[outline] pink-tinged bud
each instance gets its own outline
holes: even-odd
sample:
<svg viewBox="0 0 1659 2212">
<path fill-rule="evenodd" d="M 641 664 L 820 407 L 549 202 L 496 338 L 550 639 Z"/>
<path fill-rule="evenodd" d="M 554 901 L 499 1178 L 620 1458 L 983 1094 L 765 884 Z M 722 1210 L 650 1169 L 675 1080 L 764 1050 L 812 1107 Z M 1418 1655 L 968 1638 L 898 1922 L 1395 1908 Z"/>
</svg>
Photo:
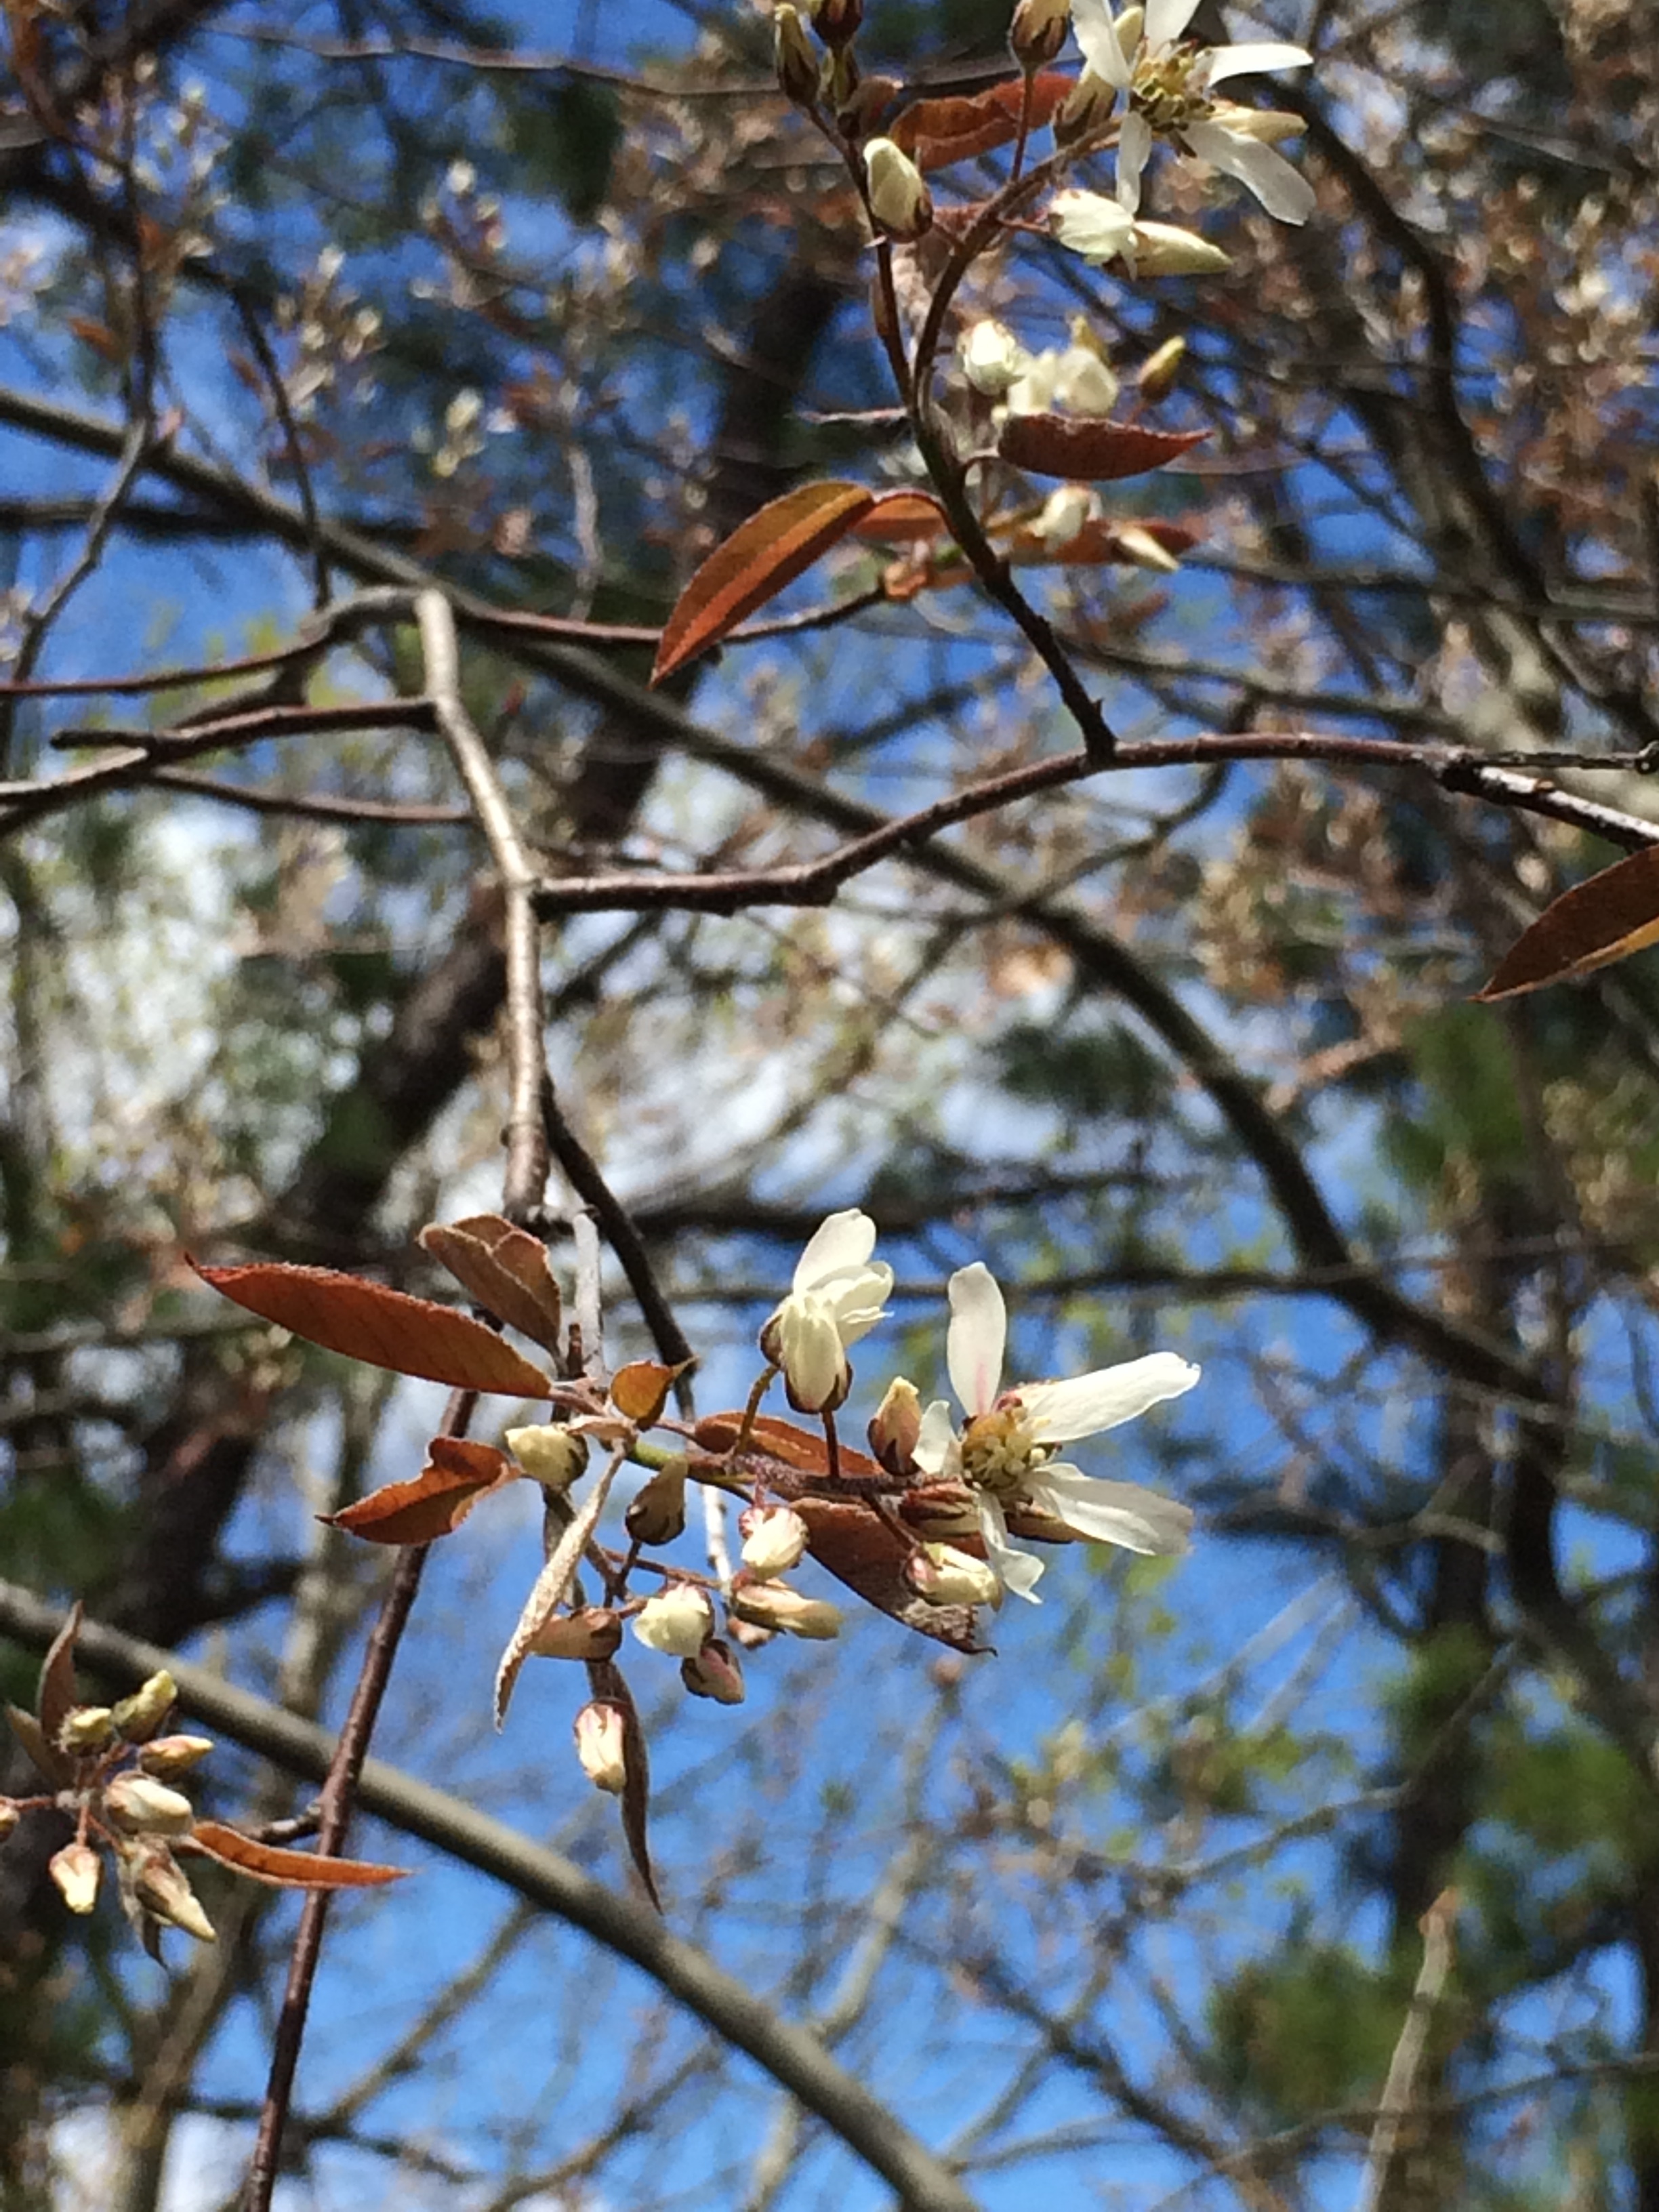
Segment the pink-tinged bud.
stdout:
<svg viewBox="0 0 1659 2212">
<path fill-rule="evenodd" d="M 597 1788 L 614 1795 L 621 1795 L 626 1786 L 627 1772 L 625 1748 L 626 1724 L 623 1709 L 612 1703 L 594 1700 L 584 1707 L 576 1717 L 574 1731 L 578 1758 L 587 1778 Z"/>
<path fill-rule="evenodd" d="M 129 1742 L 147 1742 L 164 1723 L 174 1704 L 178 1695 L 175 1683 L 169 1672 L 161 1669 L 146 1680 L 134 1693 L 115 1705 L 112 1716 L 116 1730 Z"/>
<path fill-rule="evenodd" d="M 683 1660 L 681 1670 L 682 1681 L 689 1692 L 728 1706 L 743 1703 L 745 1693 L 740 1663 L 726 1639 L 711 1637 L 696 1656 Z"/>
<path fill-rule="evenodd" d="M 741 1554 L 743 1564 L 757 1580 L 767 1581 L 787 1571 L 799 1563 L 807 1549 L 811 1533 L 805 1520 L 788 1507 L 751 1507 L 740 1515 L 739 1528 L 743 1538 Z"/>
<path fill-rule="evenodd" d="M 3 1844 L 14 1833 L 21 1820 L 21 1814 L 17 1806 L 9 1800 L 0 1800 L 0 1844 Z"/>
<path fill-rule="evenodd" d="M 774 9 L 775 67 L 780 89 L 793 104 L 808 112 L 817 106 L 819 89 L 819 62 L 799 10 L 784 0 Z"/>
<path fill-rule="evenodd" d="M 915 1473 L 914 1453 L 921 1427 L 921 1403 L 915 1386 L 903 1377 L 895 1378 L 868 1426 L 867 1434 L 872 1453 L 888 1473 L 906 1480 Z"/>
<path fill-rule="evenodd" d="M 186 1735 L 175 1735 L 157 1738 L 147 1744 L 140 1753 L 139 1766 L 143 1772 L 167 1782 L 191 1771 L 214 1750 L 213 1740 Z"/>
<path fill-rule="evenodd" d="M 703 1591 L 688 1583 L 673 1583 L 647 1601 L 633 1623 L 635 1636 L 648 1648 L 681 1659 L 695 1656 L 714 1628 L 710 1602 Z"/>
<path fill-rule="evenodd" d="M 744 1651 L 757 1650 L 774 1640 L 775 1632 L 733 1614 L 727 1620 L 726 1632 L 731 1642 Z"/>
<path fill-rule="evenodd" d="M 918 167 L 890 137 L 873 138 L 864 149 L 871 213 L 875 222 L 889 237 L 902 242 L 920 239 L 932 225 L 933 214 L 931 195 Z"/>
<path fill-rule="evenodd" d="M 96 1706 L 76 1706 L 65 1716 L 58 1730 L 58 1748 L 74 1755 L 91 1753 L 105 1749 L 114 1739 L 115 1729 L 112 1709 Z"/>
<path fill-rule="evenodd" d="M 164 1845 L 153 1844 L 141 1846 L 128 1861 L 127 1879 L 132 1896 L 153 1918 L 179 1928 L 202 1942 L 216 1942 L 216 1931 L 173 1855 Z"/>
<path fill-rule="evenodd" d="M 658 1547 L 675 1541 L 686 1527 L 685 1495 L 688 1462 L 684 1455 L 676 1455 L 643 1484 L 624 1511 L 624 1526 L 630 1539 L 644 1547 Z"/>
<path fill-rule="evenodd" d="M 813 27 L 821 40 L 831 48 L 839 49 L 847 46 L 855 36 L 863 21 L 863 0 L 809 0 L 809 8 Z"/>
<path fill-rule="evenodd" d="M 1010 51 L 1021 68 L 1027 75 L 1054 60 L 1065 44 L 1070 27 L 1070 0 L 1018 0 L 1009 35 Z"/>
<path fill-rule="evenodd" d="M 1137 378 L 1138 389 L 1147 404 L 1156 404 L 1167 397 L 1175 386 L 1188 349 L 1185 338 L 1178 336 L 1164 342 L 1143 363 Z"/>
<path fill-rule="evenodd" d="M 95 1906 L 100 1872 L 100 1860 L 96 1851 L 77 1840 L 64 1846 L 49 1861 L 49 1871 L 70 1911 L 81 1915 L 89 1914 Z"/>
<path fill-rule="evenodd" d="M 583 1661 L 604 1660 L 612 1656 L 621 1644 L 622 1623 L 617 1613 L 600 1607 L 584 1607 L 567 1614 L 556 1615 L 544 1623 L 527 1645 L 529 1655 Z"/>
<path fill-rule="evenodd" d="M 195 1824 L 195 1812 L 188 1798 L 150 1777 L 138 1772 L 118 1776 L 104 1792 L 102 1811 L 111 1825 L 128 1833 L 169 1836 L 187 1833 Z"/>
<path fill-rule="evenodd" d="M 527 1474 L 550 1490 L 563 1491 L 584 1472 L 589 1455 L 586 1440 L 560 1425 L 543 1425 L 508 1430 L 502 1438 L 507 1448 Z"/>
<path fill-rule="evenodd" d="M 811 1599 L 778 1582 L 750 1582 L 739 1577 L 732 1584 L 729 1601 L 738 1617 L 765 1628 L 781 1631 L 809 1640 L 831 1640 L 839 1635 L 844 1619 L 839 1608 L 828 1601 Z"/>
<path fill-rule="evenodd" d="M 914 1591 L 931 1605 L 988 1605 L 1000 1607 L 1003 1595 L 1000 1579 L 986 1562 L 945 1544 L 927 1544 L 905 1562 L 904 1578 Z"/>
</svg>

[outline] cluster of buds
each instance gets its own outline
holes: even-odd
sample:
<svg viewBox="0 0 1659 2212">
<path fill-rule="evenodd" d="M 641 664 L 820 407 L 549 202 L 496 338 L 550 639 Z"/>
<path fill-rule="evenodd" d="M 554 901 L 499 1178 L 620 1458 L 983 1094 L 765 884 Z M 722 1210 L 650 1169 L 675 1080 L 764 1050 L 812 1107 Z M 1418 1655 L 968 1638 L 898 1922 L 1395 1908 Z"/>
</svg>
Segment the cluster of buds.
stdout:
<svg viewBox="0 0 1659 2212">
<path fill-rule="evenodd" d="M 186 1734 L 161 1734 L 177 1697 L 172 1676 L 161 1670 L 114 1706 L 72 1704 L 49 1730 L 36 1717 L 8 1708 L 12 1730 L 52 1789 L 52 1795 L 27 1799 L 0 1799 L 0 1841 L 14 1831 L 25 1811 L 52 1808 L 74 1818 L 76 1833 L 49 1861 L 49 1873 L 70 1911 L 91 1913 L 99 1893 L 106 1850 L 113 1861 L 123 1908 L 148 1949 L 157 1956 L 160 1928 L 175 1925 L 201 1941 L 213 1941 L 215 1932 L 175 1856 L 175 1847 L 191 1836 L 197 1821 L 192 1802 L 175 1785 L 213 1749 L 210 1740 Z"/>
<path fill-rule="evenodd" d="M 804 9 L 781 0 L 773 11 L 775 74 L 780 88 L 791 103 L 817 121 L 826 110 L 844 138 L 858 143 L 900 88 L 888 76 L 862 77 L 853 49 L 863 17 L 863 0 L 806 0 Z M 824 50 L 820 54 L 813 44 L 808 24 Z"/>
</svg>

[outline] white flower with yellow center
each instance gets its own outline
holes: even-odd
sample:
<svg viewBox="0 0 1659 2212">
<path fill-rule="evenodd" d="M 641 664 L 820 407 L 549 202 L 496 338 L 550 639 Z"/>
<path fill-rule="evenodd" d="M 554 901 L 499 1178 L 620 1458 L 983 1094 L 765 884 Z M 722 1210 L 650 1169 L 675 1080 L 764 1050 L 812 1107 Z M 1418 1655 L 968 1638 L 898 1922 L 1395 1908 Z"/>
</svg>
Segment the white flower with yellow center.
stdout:
<svg viewBox="0 0 1659 2212">
<path fill-rule="evenodd" d="M 872 1260 L 877 1233 L 873 1221 L 854 1207 L 831 1215 L 815 1231 L 793 1273 L 791 1292 L 765 1323 L 760 1340 L 763 1356 L 782 1370 L 791 1402 L 797 1411 L 816 1412 L 840 1406 L 846 1395 L 852 1375 L 845 1351 L 884 1318 L 884 1302 L 892 1288 L 892 1269 Z"/>
<path fill-rule="evenodd" d="M 1024 1507 L 1057 1521 L 1079 1540 L 1101 1541 L 1147 1555 L 1176 1555 L 1186 1549 L 1193 1516 L 1189 1508 L 1134 1484 L 1096 1480 L 1054 1456 L 1060 1445 L 1115 1427 L 1194 1387 L 1201 1370 L 1176 1354 L 1158 1353 L 1066 1381 L 1023 1383 L 1004 1394 L 1000 1387 L 1007 1322 L 1002 1293 L 988 1269 L 977 1261 L 951 1277 L 947 1363 L 953 1387 L 969 1419 L 958 1437 L 945 1401 L 936 1401 L 927 1409 L 914 1455 L 920 1469 L 936 1478 L 962 1481 L 973 1493 L 987 1557 L 1006 1588 L 1032 1601 L 1043 1563 L 1009 1544 L 1006 1516 L 1009 1507 Z"/>
<path fill-rule="evenodd" d="M 1205 48 L 1182 38 L 1199 0 L 1148 0 L 1145 8 L 1129 7 L 1115 21 L 1106 0 L 1074 0 L 1073 25 L 1090 75 L 1129 96 L 1119 137 L 1117 197 L 1131 216 L 1139 210 L 1142 173 L 1157 137 L 1173 137 L 1186 151 L 1243 183 L 1271 216 L 1291 224 L 1304 223 L 1316 204 L 1313 189 L 1267 140 L 1284 133 L 1278 127 L 1256 128 L 1246 111 L 1212 97 L 1213 88 L 1233 76 L 1310 65 L 1313 57 L 1303 47 L 1268 40 Z M 1271 127 L 1283 122 L 1277 117 L 1262 118 Z"/>
</svg>

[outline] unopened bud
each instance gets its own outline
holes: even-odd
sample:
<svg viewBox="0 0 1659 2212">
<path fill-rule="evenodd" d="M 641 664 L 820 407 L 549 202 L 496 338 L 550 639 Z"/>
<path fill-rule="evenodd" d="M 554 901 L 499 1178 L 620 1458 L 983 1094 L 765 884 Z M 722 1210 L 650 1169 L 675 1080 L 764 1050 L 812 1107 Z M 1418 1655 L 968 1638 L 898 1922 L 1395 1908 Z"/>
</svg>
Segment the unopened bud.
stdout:
<svg viewBox="0 0 1659 2212">
<path fill-rule="evenodd" d="M 655 1547 L 674 1542 L 684 1531 L 686 1521 L 684 1499 L 688 1463 L 684 1455 L 676 1455 L 643 1484 L 624 1511 L 624 1526 L 630 1539 L 642 1546 Z"/>
<path fill-rule="evenodd" d="M 166 1782 L 191 1771 L 214 1750 L 213 1740 L 186 1735 L 174 1735 L 155 1739 L 145 1746 L 139 1756 L 139 1766 L 143 1772 Z"/>
<path fill-rule="evenodd" d="M 1148 530 L 1136 524 L 1118 526 L 1113 532 L 1113 544 L 1120 556 L 1138 565 L 1164 574 L 1179 573 L 1179 560 Z"/>
<path fill-rule="evenodd" d="M 574 1729 L 577 1755 L 585 1773 L 596 1787 L 611 1794 L 620 1795 L 626 1786 L 627 1772 L 625 1749 L 626 1726 L 623 1711 L 614 1703 L 594 1701 L 583 1707 L 575 1718 Z"/>
<path fill-rule="evenodd" d="M 819 87 L 819 62 L 799 10 L 784 0 L 774 9 L 775 64 L 779 88 L 793 104 L 808 112 L 817 106 Z"/>
<path fill-rule="evenodd" d="M 1063 48 L 1069 29 L 1070 0 L 1018 0 L 1010 29 L 1009 46 L 1015 60 L 1027 75 L 1053 61 Z"/>
<path fill-rule="evenodd" d="M 848 88 L 841 88 L 836 107 L 836 123 L 843 136 L 856 144 L 860 143 L 877 126 L 903 88 L 898 78 L 878 74 L 860 77 Z M 852 60 L 850 52 L 836 59 Z"/>
<path fill-rule="evenodd" d="M 1050 494 L 1032 530 L 1048 548 L 1060 548 L 1073 542 L 1097 512 L 1096 496 L 1085 486 L 1066 484 Z"/>
<path fill-rule="evenodd" d="M 1256 109 L 1226 101 L 1214 101 L 1209 118 L 1231 136 L 1248 137 L 1273 146 L 1300 134 L 1307 128 L 1304 118 L 1291 112 Z"/>
<path fill-rule="evenodd" d="M 861 24 L 863 15 L 863 0 L 808 0 L 813 27 L 821 40 L 833 49 L 843 48 L 854 38 Z"/>
<path fill-rule="evenodd" d="M 1138 388 L 1147 404 L 1156 404 L 1166 397 L 1174 387 L 1187 351 L 1187 340 L 1178 335 L 1164 342 L 1143 363 L 1137 378 Z"/>
<path fill-rule="evenodd" d="M 114 1739 L 115 1729 L 112 1709 L 96 1706 L 76 1706 L 65 1716 L 58 1730 L 57 1743 L 59 1749 L 72 1754 L 83 1754 L 104 1749 Z"/>
<path fill-rule="evenodd" d="M 918 240 L 930 228 L 933 218 L 931 195 L 918 167 L 890 138 L 877 137 L 864 149 L 872 218 L 889 237 L 902 241 Z"/>
<path fill-rule="evenodd" d="M 587 1446 L 585 1439 L 561 1425 L 543 1425 L 508 1430 L 503 1436 L 506 1447 L 528 1475 L 550 1490 L 562 1491 L 580 1475 L 587 1463 Z"/>
<path fill-rule="evenodd" d="M 824 1601 L 809 1598 L 778 1582 L 752 1582 L 738 1579 L 732 1585 L 729 1601 L 738 1616 L 762 1627 L 782 1631 L 809 1640 L 830 1640 L 839 1635 L 844 1618 L 837 1607 Z"/>
<path fill-rule="evenodd" d="M 973 389 L 987 398 L 1001 398 L 1030 367 L 1030 356 L 1004 324 L 988 318 L 973 323 L 965 331 L 959 343 L 959 355 L 965 377 Z"/>
<path fill-rule="evenodd" d="M 750 1507 L 739 1516 L 739 1528 L 743 1537 L 741 1556 L 744 1566 L 760 1581 L 769 1581 L 796 1566 L 808 1547 L 810 1532 L 806 1522 L 789 1507 Z"/>
<path fill-rule="evenodd" d="M 21 1814 L 17 1806 L 9 1801 L 0 1800 L 0 1844 L 7 1840 L 18 1826 L 21 1818 Z"/>
<path fill-rule="evenodd" d="M 745 1693 L 740 1664 L 728 1641 L 721 1638 L 710 1638 L 697 1654 L 683 1660 L 680 1676 L 689 1692 L 729 1706 L 743 1703 Z"/>
<path fill-rule="evenodd" d="M 129 1863 L 128 1879 L 132 1896 L 154 1918 L 178 1927 L 203 1942 L 216 1941 L 216 1932 L 179 1866 L 163 1844 L 143 1845 Z"/>
<path fill-rule="evenodd" d="M 713 1630 L 714 1621 L 710 1601 L 702 1590 L 688 1583 L 674 1583 L 647 1601 L 633 1623 L 635 1636 L 649 1649 L 682 1658 L 695 1656 Z"/>
<path fill-rule="evenodd" d="M 116 1730 L 130 1742 L 147 1742 L 165 1721 L 177 1698 L 177 1686 L 170 1673 L 161 1669 L 147 1679 L 134 1693 L 116 1704 L 112 1716 Z"/>
<path fill-rule="evenodd" d="M 104 1792 L 103 1810 L 111 1825 L 130 1833 L 173 1835 L 186 1833 L 194 1826 L 195 1811 L 187 1797 L 142 1772 L 119 1775 Z"/>
<path fill-rule="evenodd" d="M 1218 273 L 1231 266 L 1231 257 L 1209 241 L 1179 228 L 1152 222 L 1136 222 L 1132 256 L 1137 270 L 1148 275 L 1204 275 Z"/>
<path fill-rule="evenodd" d="M 914 1452 L 921 1428 L 921 1404 L 915 1387 L 902 1376 L 891 1382 L 876 1413 L 868 1425 L 867 1435 L 872 1452 L 885 1470 L 899 1478 L 909 1478 L 915 1471 Z"/>
<path fill-rule="evenodd" d="M 49 1872 L 70 1911 L 81 1915 L 91 1913 L 95 1905 L 100 1871 L 99 1853 L 78 1840 L 64 1846 L 49 1861 Z"/>
<path fill-rule="evenodd" d="M 617 1613 L 601 1607 L 585 1607 L 566 1614 L 555 1615 L 544 1623 L 528 1644 L 527 1651 L 533 1656 L 586 1661 L 608 1659 L 613 1656 L 621 1642 L 622 1623 Z"/>
<path fill-rule="evenodd" d="M 1001 1605 L 1002 1584 L 993 1569 L 985 1562 L 945 1544 L 925 1544 L 905 1562 L 904 1578 L 911 1589 L 929 1604 Z"/>
<path fill-rule="evenodd" d="M 1056 147 L 1062 149 L 1103 129 L 1110 121 L 1118 97 L 1117 88 L 1090 70 L 1085 70 L 1058 110 L 1053 125 Z"/>
</svg>

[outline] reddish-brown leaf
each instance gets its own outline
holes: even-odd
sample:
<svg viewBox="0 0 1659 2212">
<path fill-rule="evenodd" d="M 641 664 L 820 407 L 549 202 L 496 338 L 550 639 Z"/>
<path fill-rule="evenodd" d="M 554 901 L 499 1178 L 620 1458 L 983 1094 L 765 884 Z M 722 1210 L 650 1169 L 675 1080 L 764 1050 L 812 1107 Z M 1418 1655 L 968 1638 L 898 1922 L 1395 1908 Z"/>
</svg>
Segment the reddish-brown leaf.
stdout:
<svg viewBox="0 0 1659 2212">
<path fill-rule="evenodd" d="M 406 1877 L 409 1871 L 380 1864 L 274 1847 L 256 1841 L 221 1823 L 204 1820 L 196 1823 L 189 1840 L 205 1856 L 250 1878 L 276 1887 L 332 1890 L 381 1886 Z"/>
<path fill-rule="evenodd" d="M 903 1565 L 913 1547 L 874 1507 L 863 1500 L 811 1498 L 793 1500 L 793 1510 L 807 1522 L 811 1556 L 867 1603 L 917 1632 L 968 1655 L 988 1649 L 977 1636 L 975 1609 L 965 1605 L 936 1606 L 917 1596 L 903 1579 Z"/>
<path fill-rule="evenodd" d="M 905 544 L 948 532 L 949 524 L 942 507 L 931 495 L 904 490 L 878 496 L 871 507 L 852 526 L 850 534 L 860 541 L 883 544 Z"/>
<path fill-rule="evenodd" d="M 35 1716 L 9 1703 L 5 1708 L 5 1717 L 15 1737 L 40 1774 L 55 1790 L 70 1786 L 75 1778 L 75 1761 L 48 1740 Z"/>
<path fill-rule="evenodd" d="M 1128 477 L 1164 466 L 1208 436 L 1208 431 L 1165 431 L 1099 419 L 1035 413 L 1008 416 L 1000 434 L 998 451 L 1006 460 L 1028 471 L 1082 482 L 1111 481 Z"/>
<path fill-rule="evenodd" d="M 621 1798 L 622 1824 L 632 1861 L 655 1910 L 662 1911 L 648 1850 L 648 1823 L 650 1790 L 647 1746 L 635 1702 L 623 1675 L 612 1661 L 591 1662 L 587 1672 L 593 1697 L 611 1702 L 620 1709 L 623 1723 L 624 1785 Z"/>
<path fill-rule="evenodd" d="M 201 1279 L 244 1308 L 325 1348 L 376 1366 L 458 1388 L 534 1399 L 550 1395 L 551 1380 L 507 1345 L 493 1330 L 456 1310 L 329 1269 L 275 1262 L 224 1267 L 200 1267 L 186 1258 Z"/>
<path fill-rule="evenodd" d="M 669 1366 L 652 1360 L 630 1363 L 616 1372 L 608 1392 L 612 1404 L 630 1420 L 646 1426 L 653 1425 L 661 1416 L 671 1389 L 684 1366 Z"/>
<path fill-rule="evenodd" d="M 830 1470 L 825 1437 L 780 1418 L 761 1415 L 753 1421 L 744 1457 L 769 1457 L 793 1470 L 810 1474 L 827 1474 Z M 743 1416 L 740 1411 L 707 1415 L 697 1422 L 694 1433 L 695 1442 L 713 1456 L 729 1453 L 742 1429 Z M 842 1474 L 863 1477 L 880 1475 L 883 1472 L 878 1461 L 842 1444 L 837 1459 Z"/>
<path fill-rule="evenodd" d="M 916 101 L 896 118 L 890 135 L 923 171 L 935 170 L 1013 143 L 1018 136 L 1024 96 L 1023 79 L 1012 79 L 972 97 L 951 97 Z M 1034 131 L 1046 127 L 1073 87 L 1074 79 L 1058 71 L 1040 72 L 1033 83 L 1030 127 Z"/>
<path fill-rule="evenodd" d="M 1548 906 L 1509 950 L 1492 980 L 1474 996 L 1483 1003 L 1521 994 L 1555 982 L 1580 977 L 1659 942 L 1659 843 L 1642 848 L 1564 894 Z"/>
<path fill-rule="evenodd" d="M 545 1248 L 537 1237 L 500 1217 L 485 1214 L 448 1224 L 431 1224 L 421 1231 L 419 1241 L 487 1310 L 556 1354 L 562 1310 L 560 1291 L 549 1268 Z"/>
<path fill-rule="evenodd" d="M 651 682 L 658 683 L 719 642 L 730 630 L 827 551 L 875 504 L 875 495 L 864 486 L 831 481 L 803 485 L 766 505 L 744 522 L 702 562 L 679 598 L 661 636 Z"/>
<path fill-rule="evenodd" d="M 523 1471 L 505 1454 L 493 1447 L 465 1439 L 440 1437 L 431 1440 L 429 1462 L 417 1478 L 382 1486 L 335 1514 L 320 1517 L 346 1532 L 374 1542 L 395 1545 L 427 1544 L 454 1531 L 488 1492 L 523 1477 Z"/>
<path fill-rule="evenodd" d="M 74 1649 L 83 1611 L 78 1600 L 44 1657 L 40 1674 L 36 1710 L 42 1731 L 48 1742 L 56 1747 L 62 1723 L 78 1701 L 74 1668 Z"/>
</svg>

